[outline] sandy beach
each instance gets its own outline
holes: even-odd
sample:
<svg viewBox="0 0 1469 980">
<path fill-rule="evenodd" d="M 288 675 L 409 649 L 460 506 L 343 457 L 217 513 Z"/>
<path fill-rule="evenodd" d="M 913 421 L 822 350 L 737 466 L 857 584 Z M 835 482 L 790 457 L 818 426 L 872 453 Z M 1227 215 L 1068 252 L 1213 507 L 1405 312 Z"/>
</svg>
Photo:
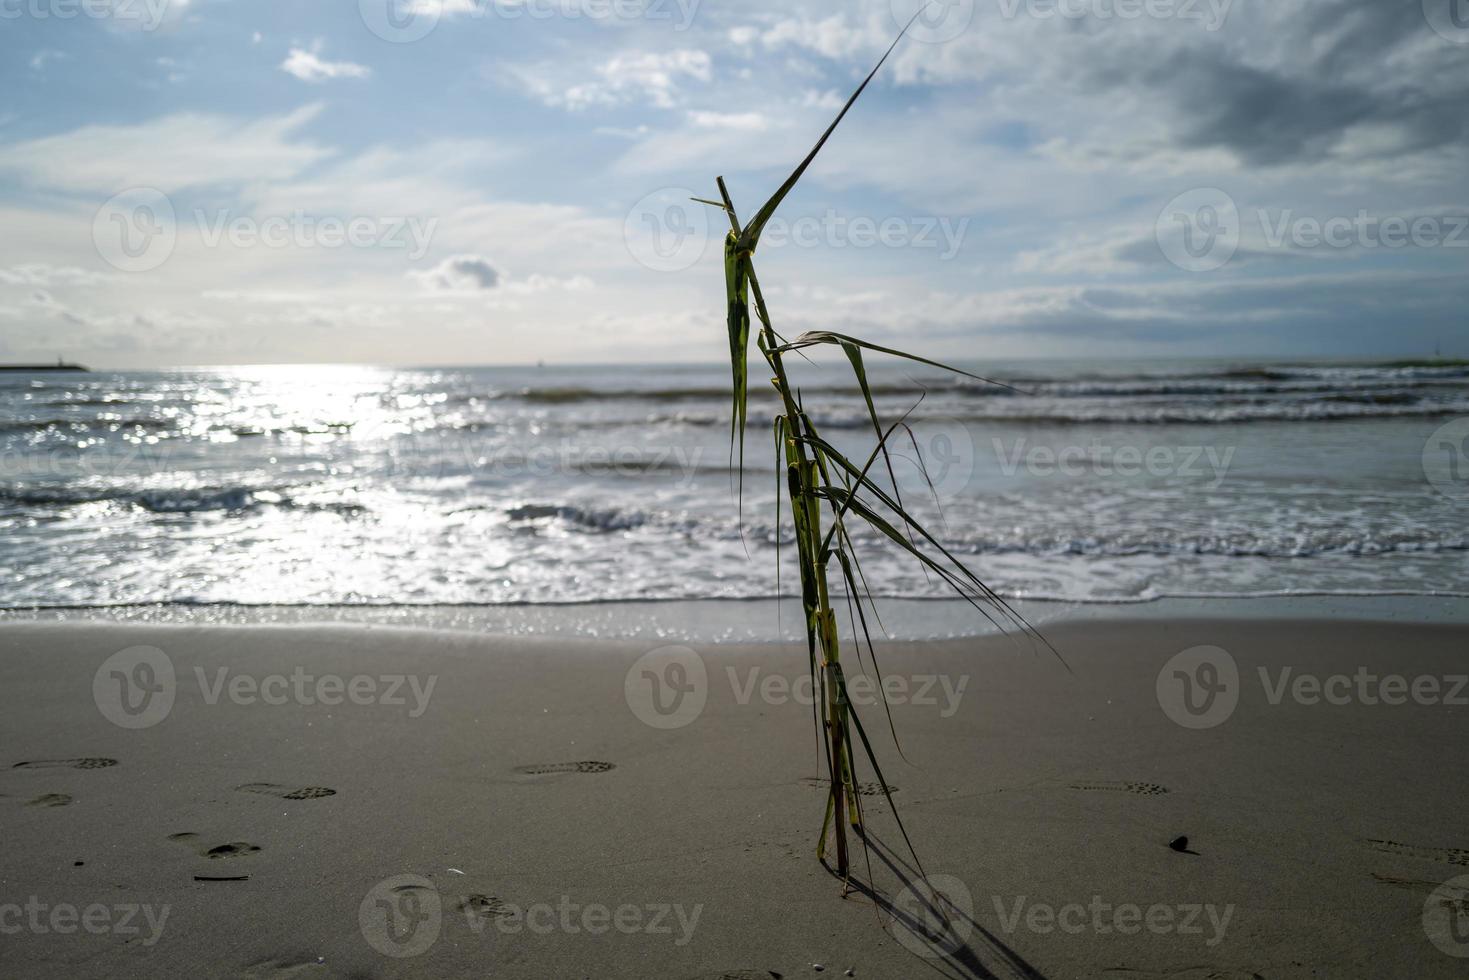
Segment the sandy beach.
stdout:
<svg viewBox="0 0 1469 980">
<path fill-rule="evenodd" d="M 814 859 L 823 798 L 800 647 L 715 645 L 652 651 L 647 643 L 515 639 L 361 626 L 192 627 L 68 623 L 0 626 L 0 790 L 5 856 L 0 877 L 0 974 L 31 977 L 519 977 L 760 978 L 808 976 L 1126 978 L 1462 977 L 1469 949 L 1462 909 L 1469 872 L 1469 833 L 1464 832 L 1465 629 L 1400 623 L 1144 620 L 1046 628 L 1069 665 L 1000 637 L 878 648 L 907 765 L 894 750 L 881 707 L 853 691 L 930 884 L 923 885 L 880 795 L 863 798 L 874 840 L 850 895 Z M 930 887 L 948 899 L 948 926 L 931 912 Z"/>
</svg>

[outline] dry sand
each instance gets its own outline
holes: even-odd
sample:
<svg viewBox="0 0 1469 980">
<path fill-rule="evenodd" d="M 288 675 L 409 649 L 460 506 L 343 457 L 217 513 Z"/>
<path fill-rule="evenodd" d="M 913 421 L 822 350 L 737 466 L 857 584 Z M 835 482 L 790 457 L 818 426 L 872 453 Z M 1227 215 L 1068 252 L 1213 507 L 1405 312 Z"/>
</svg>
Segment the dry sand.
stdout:
<svg viewBox="0 0 1469 980">
<path fill-rule="evenodd" d="M 805 674 L 803 649 L 715 646 L 643 659 L 646 645 L 518 640 L 366 627 L 218 627 L 8 624 L 0 628 L 0 977 L 328 977 L 687 978 L 855 977 L 1426 978 L 1469 975 L 1469 844 L 1469 766 L 1465 765 L 1469 631 L 1398 623 L 1153 621 L 1047 628 L 1071 666 L 998 638 L 888 647 L 881 662 L 894 687 L 893 715 L 911 766 L 896 757 L 880 704 L 862 710 L 924 868 L 957 910 L 938 933 L 884 801 L 864 798 L 875 843 L 850 895 L 814 859 L 823 802 L 810 710 L 788 686 Z M 1201 715 L 1181 708 L 1185 679 L 1224 687 Z M 1309 702 L 1317 680 L 1339 704 Z"/>
</svg>

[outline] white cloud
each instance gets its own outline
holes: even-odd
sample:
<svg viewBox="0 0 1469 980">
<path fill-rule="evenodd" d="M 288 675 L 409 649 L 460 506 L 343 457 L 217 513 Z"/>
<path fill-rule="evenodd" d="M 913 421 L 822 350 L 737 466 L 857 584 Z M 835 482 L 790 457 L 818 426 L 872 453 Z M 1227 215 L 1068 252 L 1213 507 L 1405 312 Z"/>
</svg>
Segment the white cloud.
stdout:
<svg viewBox="0 0 1469 980">
<path fill-rule="evenodd" d="M 280 66 L 281 70 L 303 81 L 312 83 L 343 78 L 367 78 L 372 71 L 366 66 L 346 61 L 334 62 L 323 60 L 319 55 L 320 43 L 311 50 L 293 48 L 287 58 Z"/>
<path fill-rule="evenodd" d="M 682 85 L 690 81 L 706 83 L 712 79 L 712 60 L 706 51 L 695 49 L 678 49 L 663 53 L 623 53 L 604 61 L 595 68 L 596 79 L 588 81 L 554 81 L 565 75 L 560 64 L 511 67 L 510 72 L 525 90 L 548 105 L 575 110 L 601 105 L 613 105 L 641 100 L 660 108 L 672 108 L 679 102 Z"/>
<path fill-rule="evenodd" d="M 114 194 L 129 188 L 153 187 L 167 194 L 190 187 L 290 178 L 327 155 L 327 150 L 292 138 L 319 114 L 320 105 L 311 105 L 282 116 L 268 116 L 249 122 L 225 115 L 182 113 L 135 125 L 90 125 L 58 135 L 0 147 L 0 173 L 8 173 L 33 186 L 79 193 Z"/>
<path fill-rule="evenodd" d="M 733 129 L 747 131 L 759 131 L 768 128 L 769 122 L 763 114 L 757 112 L 735 113 L 725 113 L 709 111 L 692 110 L 687 115 L 694 125 L 707 128 Z"/>
<path fill-rule="evenodd" d="M 803 92 L 799 104 L 804 108 L 817 108 L 825 110 L 834 111 L 841 109 L 845 102 L 845 98 L 834 89 L 822 91 L 808 89 Z"/>
<path fill-rule="evenodd" d="M 870 50 L 891 40 L 875 21 L 870 21 L 865 25 L 850 25 L 845 14 L 835 14 L 821 20 L 790 19 L 782 20 L 760 35 L 761 41 L 768 49 L 788 45 L 806 48 L 830 59 L 847 58 Z"/>
<path fill-rule="evenodd" d="M 62 267 L 39 263 L 28 263 L 0 269 L 0 285 L 39 287 L 45 288 L 59 286 L 91 286 L 107 281 L 110 277 L 75 267 Z"/>
<path fill-rule="evenodd" d="M 29 66 L 33 72 L 43 72 L 47 65 L 56 61 L 66 60 L 68 56 L 64 52 L 53 49 L 41 49 L 30 59 Z"/>
</svg>

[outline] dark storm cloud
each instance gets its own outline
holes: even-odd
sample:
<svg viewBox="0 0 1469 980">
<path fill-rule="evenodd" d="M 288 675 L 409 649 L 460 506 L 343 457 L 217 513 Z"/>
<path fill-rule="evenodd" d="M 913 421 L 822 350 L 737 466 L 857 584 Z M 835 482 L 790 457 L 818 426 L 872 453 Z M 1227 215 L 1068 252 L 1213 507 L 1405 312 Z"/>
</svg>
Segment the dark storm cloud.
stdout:
<svg viewBox="0 0 1469 980">
<path fill-rule="evenodd" d="M 1227 149 L 1247 165 L 1270 166 L 1316 161 L 1341 148 L 1342 139 L 1352 127 L 1371 126 L 1393 133 L 1395 138 L 1356 149 L 1359 158 L 1388 158 L 1469 142 L 1469 50 L 1433 35 L 1418 0 L 1344 0 L 1307 4 L 1281 25 L 1282 35 L 1226 44 L 1209 42 L 1174 49 L 1161 59 L 1157 50 L 1125 46 L 1107 49 L 1101 63 L 1080 69 L 1090 82 L 1103 87 L 1144 88 L 1164 100 L 1174 121 L 1176 143 L 1188 149 Z"/>
</svg>

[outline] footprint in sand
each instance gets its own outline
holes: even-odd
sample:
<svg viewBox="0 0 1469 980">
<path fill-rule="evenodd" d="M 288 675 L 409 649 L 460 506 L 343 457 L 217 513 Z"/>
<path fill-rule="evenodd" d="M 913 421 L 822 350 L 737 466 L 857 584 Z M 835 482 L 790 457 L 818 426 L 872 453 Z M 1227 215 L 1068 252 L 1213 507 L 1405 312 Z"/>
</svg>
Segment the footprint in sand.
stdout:
<svg viewBox="0 0 1469 980">
<path fill-rule="evenodd" d="M 858 782 L 855 787 L 857 793 L 861 796 L 884 796 L 882 784 L 875 782 Z M 830 781 L 819 777 L 806 777 L 801 780 L 802 785 L 826 791 Z M 888 793 L 897 793 L 899 789 L 895 786 L 888 785 Z"/>
<path fill-rule="evenodd" d="M 80 758 L 78 759 L 29 761 L 15 764 L 12 768 L 23 769 L 38 769 L 61 768 L 86 769 L 98 769 L 112 767 L 118 764 L 117 760 L 108 758 Z"/>
<path fill-rule="evenodd" d="M 1178 971 L 1158 972 L 1119 967 L 1103 969 L 1101 976 L 1124 978 L 1128 980 L 1265 980 L 1261 973 L 1210 967 L 1194 967 Z"/>
<path fill-rule="evenodd" d="M 233 842 L 207 847 L 199 843 L 199 835 L 189 832 L 169 835 L 168 840 L 184 845 L 203 857 L 211 859 L 221 859 L 237 857 L 255 853 L 261 850 L 260 846 L 245 842 Z"/>
<path fill-rule="evenodd" d="M 1465 866 L 1469 866 L 1469 849 L 1429 847 L 1399 843 L 1394 841 L 1368 839 L 1364 842 L 1371 848 L 1385 853 L 1411 857 L 1443 863 Z"/>
<path fill-rule="evenodd" d="M 337 794 L 334 789 L 322 787 L 312 787 L 294 788 L 266 783 L 253 783 L 237 786 L 235 790 L 251 793 L 270 796 L 288 800 L 305 800 L 327 797 Z"/>
<path fill-rule="evenodd" d="M 299 977 L 322 977 L 326 972 L 326 968 L 321 960 L 302 960 L 268 959 L 249 964 L 241 974 L 242 978 L 266 980 L 287 980 Z"/>
<path fill-rule="evenodd" d="M 578 762 L 570 762 L 527 765 L 515 767 L 514 772 L 525 775 L 535 775 L 569 773 L 603 773 L 617 768 L 613 763 L 598 761 L 582 761 Z"/>
<path fill-rule="evenodd" d="M 37 797 L 29 801 L 26 805 L 40 807 L 57 807 L 69 805 L 74 801 L 72 796 L 61 793 L 49 793 Z"/>
<path fill-rule="evenodd" d="M 516 910 L 496 897 L 479 894 L 471 894 L 455 907 L 459 912 L 484 918 L 499 918 L 513 915 Z"/>
<path fill-rule="evenodd" d="M 1373 872 L 1371 876 L 1374 880 L 1391 886 L 1424 893 L 1431 894 L 1443 884 L 1441 882 L 1427 881 L 1405 877 L 1389 873 Z"/>
<path fill-rule="evenodd" d="M 1136 795 L 1153 796 L 1166 794 L 1170 791 L 1165 787 L 1157 784 L 1138 782 L 1090 782 L 1073 784 L 1068 787 L 1074 790 L 1089 791 L 1125 792 Z"/>
</svg>

